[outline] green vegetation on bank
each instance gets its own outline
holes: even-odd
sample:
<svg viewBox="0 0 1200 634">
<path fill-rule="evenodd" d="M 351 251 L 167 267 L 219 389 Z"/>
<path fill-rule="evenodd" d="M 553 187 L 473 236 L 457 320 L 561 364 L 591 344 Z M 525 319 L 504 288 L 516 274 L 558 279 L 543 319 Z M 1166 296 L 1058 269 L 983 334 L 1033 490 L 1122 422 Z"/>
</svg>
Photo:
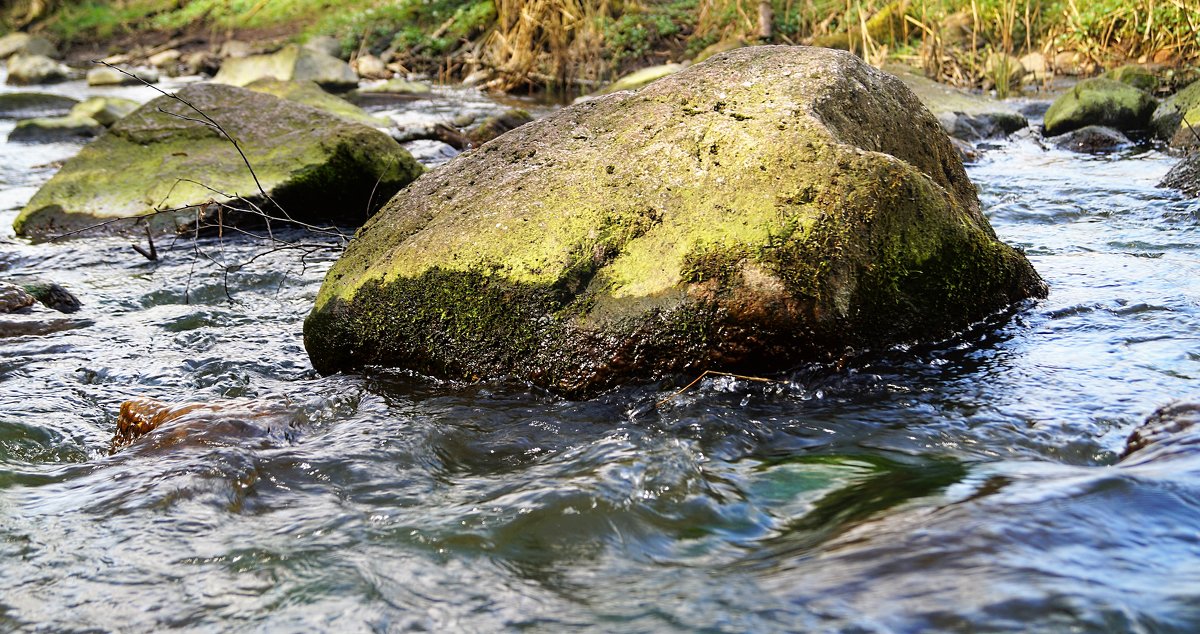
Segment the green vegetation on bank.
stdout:
<svg viewBox="0 0 1200 634">
<path fill-rule="evenodd" d="M 1130 62 L 1189 67 L 1200 61 L 1200 0 L 819 0 L 526 0 L 73 0 L 17 0 L 5 11 L 8 27 L 42 32 L 70 46 L 153 32 L 173 33 L 188 29 L 224 35 L 250 31 L 303 39 L 319 35 L 335 36 L 346 56 L 370 52 L 410 68 L 462 75 L 483 68 L 498 77 L 497 87 L 511 89 L 524 84 L 583 83 L 602 81 L 638 66 L 693 58 L 709 46 L 739 42 L 808 43 L 853 49 L 874 63 L 898 56 L 921 60 L 930 74 L 948 82 L 1008 88 L 1011 58 L 1033 52 L 1042 53 L 1052 64 L 1088 73 Z"/>
</svg>

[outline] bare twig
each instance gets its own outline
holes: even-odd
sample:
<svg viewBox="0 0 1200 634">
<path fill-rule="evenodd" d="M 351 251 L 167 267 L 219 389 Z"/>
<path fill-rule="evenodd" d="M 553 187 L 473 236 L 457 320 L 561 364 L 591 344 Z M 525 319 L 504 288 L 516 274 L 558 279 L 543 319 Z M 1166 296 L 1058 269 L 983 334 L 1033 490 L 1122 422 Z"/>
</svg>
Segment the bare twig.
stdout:
<svg viewBox="0 0 1200 634">
<path fill-rule="evenodd" d="M 148 252 L 135 242 L 131 245 L 133 249 L 150 261 L 157 261 L 158 258 L 149 224 L 145 224 L 145 229 L 149 247 Z"/>
</svg>

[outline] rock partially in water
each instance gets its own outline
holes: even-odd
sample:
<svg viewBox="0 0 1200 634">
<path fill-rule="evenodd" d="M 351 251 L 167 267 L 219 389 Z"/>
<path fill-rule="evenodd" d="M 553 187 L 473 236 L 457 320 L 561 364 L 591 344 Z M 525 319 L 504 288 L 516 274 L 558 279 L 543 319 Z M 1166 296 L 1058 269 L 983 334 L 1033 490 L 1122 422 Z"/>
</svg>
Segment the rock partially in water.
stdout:
<svg viewBox="0 0 1200 634">
<path fill-rule="evenodd" d="M 5 314 L 19 311 L 27 309 L 33 305 L 36 301 L 35 297 L 21 287 L 7 282 L 0 282 L 0 312 Z"/>
<path fill-rule="evenodd" d="M 231 58 L 224 61 L 213 81 L 238 86 L 245 86 L 257 80 L 267 78 L 288 81 L 312 81 L 326 89 L 338 91 L 353 89 L 358 85 L 358 77 L 348 64 L 342 60 L 313 49 L 290 45 L 273 54 Z"/>
<path fill-rule="evenodd" d="M 1153 97 L 1141 90 L 1122 82 L 1104 78 L 1094 78 L 1081 81 L 1068 92 L 1057 99 L 1046 113 L 1044 121 L 1047 136 L 1054 136 L 1090 125 L 1097 125 L 1111 127 L 1124 132 L 1145 129 L 1157 105 Z"/>
<path fill-rule="evenodd" d="M 939 83 L 925 77 L 910 67 L 893 65 L 885 68 L 902 80 L 934 115 L 945 130 L 952 137 L 967 141 L 975 141 L 992 138 L 1002 138 L 1029 125 L 1026 117 L 1009 105 L 997 100 L 965 92 Z"/>
<path fill-rule="evenodd" d="M 32 197 L 13 224 L 19 235 L 42 237 L 92 226 L 105 219 L 142 217 L 159 209 L 173 210 L 153 215 L 148 222 L 156 231 L 176 231 L 193 226 L 199 215 L 217 214 L 219 205 L 233 201 L 237 195 L 259 199 L 254 178 L 231 143 L 216 130 L 195 120 L 198 114 L 177 100 L 161 96 L 115 124 L 109 132 L 84 148 Z M 391 137 L 368 126 L 352 123 L 320 110 L 269 95 L 221 84 L 195 84 L 182 89 L 178 95 L 221 124 L 240 144 L 265 190 L 296 220 L 349 224 L 361 222 L 398 190 L 424 170 Z M 131 231 L 133 223 L 112 223 L 97 231 Z M 240 220 L 226 209 L 220 215 L 226 224 Z"/>
<path fill-rule="evenodd" d="M 1048 141 L 1058 148 L 1081 153 L 1097 154 L 1115 151 L 1132 146 L 1131 140 L 1119 131 L 1112 128 L 1101 126 L 1088 126 L 1048 139 Z"/>
<path fill-rule="evenodd" d="M 89 117 L 106 127 L 111 126 L 121 119 L 137 110 L 141 105 L 133 100 L 116 97 L 91 97 L 71 108 L 71 115 Z"/>
<path fill-rule="evenodd" d="M 70 69 L 64 65 L 48 57 L 40 55 L 31 55 L 17 54 L 10 57 L 7 62 L 8 72 L 7 83 L 11 85 L 30 85 L 60 82 L 66 80 L 70 74 Z"/>
<path fill-rule="evenodd" d="M 106 66 L 100 66 L 89 70 L 86 74 L 86 81 L 89 86 L 97 87 L 139 85 L 144 83 L 153 84 L 159 82 L 159 74 L 157 70 L 152 68 L 130 68 L 122 69 Z"/>
<path fill-rule="evenodd" d="M 1196 197 L 1200 196 L 1200 152 L 1194 152 L 1184 158 L 1169 171 L 1157 186 L 1162 187 L 1176 189 L 1190 196 Z"/>
<path fill-rule="evenodd" d="M 510 109 L 498 115 L 491 116 L 472 126 L 466 131 L 466 135 L 470 140 L 472 146 L 479 146 L 509 131 L 533 121 L 533 117 L 528 111 L 521 109 Z"/>
<path fill-rule="evenodd" d="M 272 95 L 307 105 L 330 113 L 349 121 L 376 127 L 385 127 L 391 124 L 388 120 L 371 115 L 361 108 L 341 98 L 327 92 L 313 81 L 284 81 L 267 78 L 257 80 L 245 86 L 247 89 Z"/>
<path fill-rule="evenodd" d="M 52 117 L 66 115 L 79 101 L 70 97 L 46 93 L 26 92 L 0 93 L 0 119 L 22 119 L 40 117 Z"/>
<path fill-rule="evenodd" d="M 1125 449 L 1121 456 L 1121 460 L 1134 459 L 1145 461 L 1163 458 L 1176 453 L 1193 453 L 1200 448 L 1200 404 L 1183 402 L 1169 405 L 1156 410 L 1144 423 L 1134 430 L 1127 440 Z"/>
<path fill-rule="evenodd" d="M 1200 136 L 1200 81 L 1196 81 L 1164 100 L 1155 110 L 1152 116 L 1151 127 L 1157 137 L 1177 147 L 1177 143 L 1185 147 L 1196 142 L 1191 130 L 1182 125 L 1185 115 L 1193 112 L 1197 114 L 1193 117 L 1189 117 L 1189 122 L 1196 127 L 1195 131 Z"/>
<path fill-rule="evenodd" d="M 46 307 L 64 313 L 75 313 L 82 307 L 82 302 L 64 287 L 59 284 L 51 282 L 34 282 L 22 285 L 24 289 Z"/>
<path fill-rule="evenodd" d="M 50 41 L 41 36 L 20 32 L 14 32 L 0 37 L 0 59 L 6 59 L 14 55 L 34 55 L 51 58 L 56 58 L 60 57 L 58 50 Z"/>
<path fill-rule="evenodd" d="M 1022 299 L 1045 294 L 1045 286 L 1022 254 L 999 241 L 988 224 L 956 150 L 935 119 L 900 81 L 843 52 L 805 47 L 754 47 L 723 54 L 637 91 L 617 93 L 572 106 L 518 128 L 418 179 L 365 226 L 327 277 L 305 326 L 305 343 L 315 367 L 323 373 L 381 363 L 457 380 L 510 375 L 572 395 L 586 395 L 622 382 L 705 369 L 766 373 L 854 348 L 943 335 Z"/>
<path fill-rule="evenodd" d="M 87 142 L 100 135 L 106 129 L 101 123 L 89 116 L 71 113 L 63 117 L 51 117 L 20 120 L 6 139 L 11 143 L 25 143 L 29 144 L 71 142 Z"/>
</svg>

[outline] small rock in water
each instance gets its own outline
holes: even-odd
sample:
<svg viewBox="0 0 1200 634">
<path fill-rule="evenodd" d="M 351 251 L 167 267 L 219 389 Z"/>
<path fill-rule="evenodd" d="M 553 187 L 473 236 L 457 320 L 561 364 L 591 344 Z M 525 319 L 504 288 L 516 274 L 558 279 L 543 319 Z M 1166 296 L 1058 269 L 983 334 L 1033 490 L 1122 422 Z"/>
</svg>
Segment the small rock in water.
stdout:
<svg viewBox="0 0 1200 634">
<path fill-rule="evenodd" d="M 1119 131 L 1109 127 L 1091 125 L 1048 139 L 1057 148 L 1081 153 L 1096 154 L 1110 152 L 1128 147 L 1133 144 L 1129 138 Z"/>
<path fill-rule="evenodd" d="M 1175 189 L 1194 197 L 1200 196 L 1200 151 L 1187 156 L 1172 168 L 1164 177 L 1157 186 Z"/>
<path fill-rule="evenodd" d="M 27 309 L 36 302 L 36 298 L 21 287 L 7 282 L 0 282 L 0 313 L 10 313 Z"/>
<path fill-rule="evenodd" d="M 55 283 L 32 283 L 23 285 L 23 289 L 48 308 L 64 313 L 75 313 L 83 306 L 79 299 L 59 284 Z"/>
<path fill-rule="evenodd" d="M 138 85 L 144 82 L 152 84 L 159 82 L 159 75 L 157 70 L 150 68 L 140 68 L 122 69 L 105 66 L 90 69 L 87 73 L 86 79 L 89 86 L 115 86 Z"/>
</svg>

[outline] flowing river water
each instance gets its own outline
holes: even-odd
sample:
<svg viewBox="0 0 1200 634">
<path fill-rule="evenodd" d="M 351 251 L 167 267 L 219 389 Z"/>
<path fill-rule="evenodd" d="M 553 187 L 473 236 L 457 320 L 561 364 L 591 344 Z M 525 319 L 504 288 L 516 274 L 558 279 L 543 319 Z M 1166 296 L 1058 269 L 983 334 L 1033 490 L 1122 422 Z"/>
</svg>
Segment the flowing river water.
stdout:
<svg viewBox="0 0 1200 634">
<path fill-rule="evenodd" d="M 85 303 L 75 315 L 40 314 L 52 333 L 0 337 L 0 630 L 44 631 L 521 631 L 892 632 L 958 631 L 1193 632 L 1200 629 L 1200 457 L 1184 448 L 1152 460 L 1117 463 L 1126 436 L 1159 405 L 1200 396 L 1200 204 L 1154 186 L 1175 159 L 1145 148 L 1101 157 L 1045 149 L 1028 133 L 988 152 L 968 171 L 1001 238 L 1024 249 L 1052 289 L 1050 295 L 944 341 L 865 353 L 843 366 L 805 366 L 771 383 L 713 376 L 676 395 L 692 377 L 616 390 L 590 401 L 569 402 L 513 383 L 454 384 L 383 370 L 321 377 L 310 368 L 300 328 L 336 250 L 266 252 L 267 245 L 227 237 L 159 243 L 160 261 L 150 263 L 118 238 L 32 244 L 11 235 L 16 210 L 76 147 L 0 145 L 0 280 L 61 282 Z M 221 406 L 208 427 L 154 436 L 110 456 L 109 445 L 121 401 L 140 396 Z M 227 276 L 198 253 L 232 262 L 262 257 Z"/>
</svg>

